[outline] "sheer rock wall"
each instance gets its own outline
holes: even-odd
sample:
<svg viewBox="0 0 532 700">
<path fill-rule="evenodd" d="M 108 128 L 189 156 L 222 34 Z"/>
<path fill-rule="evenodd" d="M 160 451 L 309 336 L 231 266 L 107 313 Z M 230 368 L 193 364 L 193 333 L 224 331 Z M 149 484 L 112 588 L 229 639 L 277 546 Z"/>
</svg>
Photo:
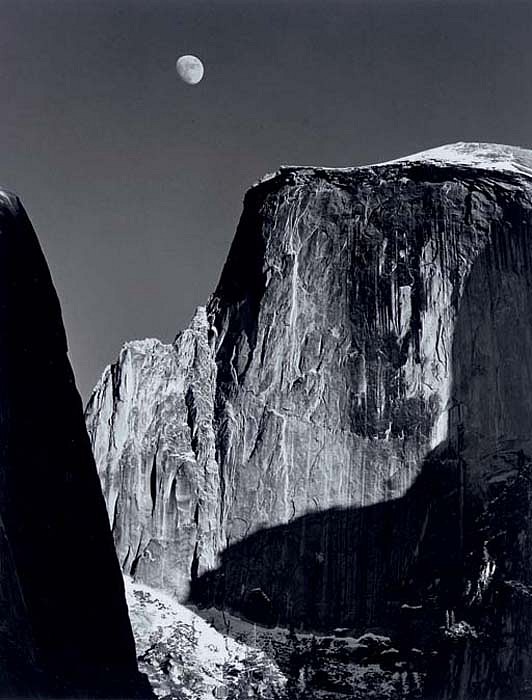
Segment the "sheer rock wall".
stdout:
<svg viewBox="0 0 532 700">
<path fill-rule="evenodd" d="M 532 294 L 532 214 L 531 153 L 517 149 L 463 144 L 450 153 L 433 152 L 387 164 L 355 169 L 283 168 L 248 191 L 238 229 L 216 291 L 172 347 L 148 340 L 127 345 L 116 364 L 106 370 L 88 407 L 87 420 L 124 571 L 186 597 L 189 581 L 194 599 L 239 610 L 267 621 L 321 628 L 387 625 L 400 636 L 418 623 L 405 621 L 405 610 L 423 610 L 419 632 L 427 649 L 435 645 L 451 659 L 454 697 L 506 697 L 514 678 L 522 693 L 529 666 L 528 636 L 530 563 L 527 517 L 511 517 L 506 492 L 528 494 L 522 484 L 532 451 Z M 494 693 L 480 681 L 488 657 L 499 664 Z M 494 596 L 503 606 L 494 613 Z M 523 595 L 518 607 L 510 601 Z M 440 628 L 448 631 L 436 642 Z"/>
</svg>

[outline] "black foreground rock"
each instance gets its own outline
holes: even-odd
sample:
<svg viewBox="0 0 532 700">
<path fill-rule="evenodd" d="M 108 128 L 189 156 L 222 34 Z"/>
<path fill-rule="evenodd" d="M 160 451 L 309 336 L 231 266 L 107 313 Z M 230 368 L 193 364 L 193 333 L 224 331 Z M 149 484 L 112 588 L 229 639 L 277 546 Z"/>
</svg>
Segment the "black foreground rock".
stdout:
<svg viewBox="0 0 532 700">
<path fill-rule="evenodd" d="M 216 292 L 171 346 L 152 340 L 127 343 L 117 363 L 106 370 L 87 409 L 87 420 L 122 568 L 135 578 L 206 606 L 215 604 L 266 624 L 360 635 L 369 630 L 385 633 L 394 644 L 383 656 L 370 652 L 359 662 L 411 669 L 425 678 L 423 697 L 464 700 L 532 697 L 532 546 L 531 537 L 532 429 L 532 151 L 488 144 L 458 144 L 379 166 L 345 169 L 287 167 L 249 190 L 238 230 Z"/>
<path fill-rule="evenodd" d="M 83 419 L 82 405 L 67 356 L 67 345 L 57 296 L 34 230 L 17 196 L 0 192 L 0 632 L 0 697 L 131 698 L 151 698 L 151 691 L 137 669 L 134 644 L 126 606 L 122 579 L 114 551 L 103 499 Z"/>
</svg>

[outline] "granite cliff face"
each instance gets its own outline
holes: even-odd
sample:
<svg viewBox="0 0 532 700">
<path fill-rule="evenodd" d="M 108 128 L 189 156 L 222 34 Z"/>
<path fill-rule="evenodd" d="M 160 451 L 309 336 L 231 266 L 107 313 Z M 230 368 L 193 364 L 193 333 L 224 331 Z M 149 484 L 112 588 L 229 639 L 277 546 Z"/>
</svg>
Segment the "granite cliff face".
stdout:
<svg viewBox="0 0 532 700">
<path fill-rule="evenodd" d="M 216 366 L 208 337 L 208 325 L 205 310 L 199 309 L 188 329 L 180 333 L 172 347 L 155 340 L 128 343 L 122 350 L 118 363 L 107 368 L 92 397 L 88 412 L 88 426 L 93 439 L 93 448 L 104 488 L 118 555 L 124 571 L 140 580 L 177 593 L 186 599 L 190 579 L 199 573 L 200 561 L 203 568 L 215 566 L 217 554 L 223 547 L 220 526 L 220 476 L 216 456 L 214 417 Z"/>
<path fill-rule="evenodd" d="M 0 611 L 0 697 L 89 697 L 94 698 L 151 697 L 151 692 L 137 670 L 134 644 L 127 611 L 123 585 L 108 524 L 104 502 L 84 422 L 82 408 L 67 355 L 67 347 L 58 300 L 32 225 L 16 195 L 0 192 L 0 487 Z"/>
<path fill-rule="evenodd" d="M 186 598 L 189 592 L 196 601 L 229 607 L 261 620 L 321 629 L 387 627 L 401 647 L 421 646 L 428 660 L 437 654 L 443 678 L 426 663 L 428 690 L 435 698 L 527 697 L 530 668 L 531 581 L 529 468 L 532 452 L 532 258 L 532 152 L 483 144 L 456 144 L 381 165 L 353 169 L 283 168 L 248 191 L 237 233 L 215 294 L 171 346 L 152 341 L 128 343 L 116 364 L 106 370 L 87 408 L 87 422 L 124 572 Z"/>
</svg>

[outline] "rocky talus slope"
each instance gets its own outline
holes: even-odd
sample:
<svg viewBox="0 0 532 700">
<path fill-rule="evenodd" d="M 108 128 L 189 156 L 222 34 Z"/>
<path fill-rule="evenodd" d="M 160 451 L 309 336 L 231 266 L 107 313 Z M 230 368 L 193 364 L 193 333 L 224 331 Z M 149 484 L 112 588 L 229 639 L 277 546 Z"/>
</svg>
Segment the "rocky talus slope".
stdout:
<svg viewBox="0 0 532 700">
<path fill-rule="evenodd" d="M 70 366 L 59 304 L 43 254 L 25 210 L 16 196 L 0 191 L 0 641 L 0 697 L 87 698 L 151 698 L 150 688 L 137 669 L 134 642 L 128 615 L 121 573 L 115 554 L 103 498 L 83 418 L 83 411 Z"/>
<path fill-rule="evenodd" d="M 419 651 L 418 667 L 426 677 L 426 698 L 532 698 L 530 641 L 532 590 L 529 517 L 532 444 L 532 152 L 512 147 L 483 144 L 455 144 L 380 165 L 341 169 L 285 167 L 248 191 L 238 229 L 215 293 L 171 346 L 152 340 L 128 343 L 98 384 L 87 409 L 87 421 L 122 569 L 137 580 L 206 605 L 215 604 L 261 622 L 327 631 L 341 626 L 359 635 L 370 629 L 385 630 L 393 640 L 398 664 Z"/>
</svg>

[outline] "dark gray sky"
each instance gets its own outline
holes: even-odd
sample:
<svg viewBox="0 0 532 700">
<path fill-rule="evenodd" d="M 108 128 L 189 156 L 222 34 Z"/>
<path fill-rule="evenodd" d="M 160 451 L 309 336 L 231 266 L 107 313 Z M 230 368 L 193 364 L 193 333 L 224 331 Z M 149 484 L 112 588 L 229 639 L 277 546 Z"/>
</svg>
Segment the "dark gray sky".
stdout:
<svg viewBox="0 0 532 700">
<path fill-rule="evenodd" d="M 61 301 L 78 385 L 86 398 L 101 372 L 128 339 L 153 336 L 169 341 L 214 288 L 235 230 L 245 189 L 264 173 L 286 164 L 354 165 L 383 160 L 456 140 L 491 141 L 532 146 L 532 3 L 507 0 L 121 0 L 0 0 L 0 183 L 20 193 L 45 249 Z M 177 81 L 174 60 L 184 52 L 200 55 L 207 72 L 201 84 L 193 88 Z"/>
</svg>

